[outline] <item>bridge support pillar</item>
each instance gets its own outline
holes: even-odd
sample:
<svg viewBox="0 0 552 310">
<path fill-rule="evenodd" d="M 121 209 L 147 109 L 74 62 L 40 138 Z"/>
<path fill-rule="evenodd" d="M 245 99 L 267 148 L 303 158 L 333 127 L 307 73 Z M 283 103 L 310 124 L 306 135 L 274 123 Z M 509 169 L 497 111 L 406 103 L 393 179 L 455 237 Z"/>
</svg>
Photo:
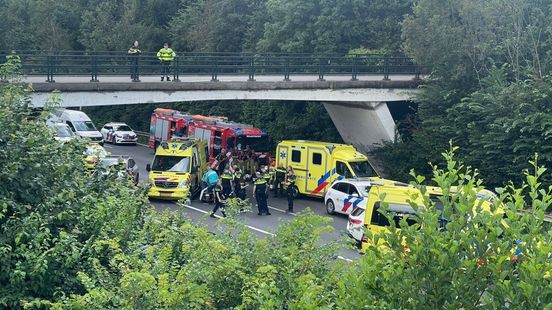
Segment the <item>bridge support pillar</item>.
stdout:
<svg viewBox="0 0 552 310">
<path fill-rule="evenodd" d="M 324 106 L 342 138 L 346 143 L 351 144 L 364 153 L 369 153 L 376 148 L 383 142 L 387 141 L 391 141 L 395 139 L 395 124 L 386 102 L 325 102 Z M 371 158 L 370 162 L 378 172 L 383 173 L 381 166 Z"/>
</svg>

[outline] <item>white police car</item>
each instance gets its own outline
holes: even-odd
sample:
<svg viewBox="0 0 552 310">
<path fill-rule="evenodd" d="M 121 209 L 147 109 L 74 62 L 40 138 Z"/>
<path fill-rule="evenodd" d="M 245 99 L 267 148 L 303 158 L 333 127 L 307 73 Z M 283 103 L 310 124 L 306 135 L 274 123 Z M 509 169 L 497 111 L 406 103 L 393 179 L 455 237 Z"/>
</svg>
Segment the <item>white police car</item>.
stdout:
<svg viewBox="0 0 552 310">
<path fill-rule="evenodd" d="M 118 123 L 113 122 L 105 124 L 101 129 L 100 132 L 102 134 L 104 141 L 109 142 L 115 144 L 129 144 L 136 145 L 138 139 L 136 134 L 127 124 L 123 123 Z"/>
<path fill-rule="evenodd" d="M 326 210 L 328 214 L 340 213 L 349 215 L 357 207 L 361 205 L 364 206 L 366 203 L 370 187 L 374 184 L 374 180 L 370 179 L 361 179 L 344 179 L 335 181 L 326 193 L 324 201 L 325 202 Z"/>
</svg>

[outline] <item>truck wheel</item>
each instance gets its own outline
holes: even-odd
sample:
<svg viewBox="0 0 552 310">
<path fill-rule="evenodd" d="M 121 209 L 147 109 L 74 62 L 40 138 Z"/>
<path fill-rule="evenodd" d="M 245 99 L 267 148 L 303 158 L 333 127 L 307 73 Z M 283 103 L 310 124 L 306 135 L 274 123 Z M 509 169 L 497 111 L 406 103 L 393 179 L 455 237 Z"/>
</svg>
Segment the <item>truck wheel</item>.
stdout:
<svg viewBox="0 0 552 310">
<path fill-rule="evenodd" d="M 335 213 L 335 207 L 334 203 L 330 198 L 326 204 L 326 210 L 329 215 L 330 213 L 330 215 Z"/>
</svg>

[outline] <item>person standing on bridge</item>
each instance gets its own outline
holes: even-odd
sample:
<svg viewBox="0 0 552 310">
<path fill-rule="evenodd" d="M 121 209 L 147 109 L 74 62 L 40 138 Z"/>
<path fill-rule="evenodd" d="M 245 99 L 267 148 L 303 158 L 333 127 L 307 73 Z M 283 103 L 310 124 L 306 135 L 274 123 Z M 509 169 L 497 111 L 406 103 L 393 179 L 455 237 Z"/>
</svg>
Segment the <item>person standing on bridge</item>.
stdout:
<svg viewBox="0 0 552 310">
<path fill-rule="evenodd" d="M 162 69 L 161 72 L 161 81 L 164 81 L 165 76 L 167 81 L 170 81 L 170 76 L 169 78 L 170 70 L 171 66 L 175 56 L 176 56 L 176 53 L 170 48 L 168 43 L 164 43 L 164 47 L 160 49 L 157 53 L 157 57 L 161 62 Z"/>
<path fill-rule="evenodd" d="M 129 49 L 127 53 L 128 53 L 130 57 L 131 73 L 131 80 L 134 82 L 140 82 L 139 78 L 138 65 L 139 57 L 141 53 L 141 51 L 139 48 L 139 42 L 135 40 L 133 44 Z"/>
</svg>

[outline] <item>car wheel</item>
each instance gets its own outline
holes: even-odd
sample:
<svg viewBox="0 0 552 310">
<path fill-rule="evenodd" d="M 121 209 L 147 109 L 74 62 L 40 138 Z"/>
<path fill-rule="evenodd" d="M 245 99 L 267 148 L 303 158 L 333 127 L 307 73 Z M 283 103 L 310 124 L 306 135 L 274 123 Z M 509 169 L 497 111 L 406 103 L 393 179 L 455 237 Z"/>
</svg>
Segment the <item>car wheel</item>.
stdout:
<svg viewBox="0 0 552 310">
<path fill-rule="evenodd" d="M 329 215 L 330 213 L 330 215 L 335 213 L 335 207 L 334 203 L 330 198 L 326 204 L 326 210 Z"/>
</svg>

